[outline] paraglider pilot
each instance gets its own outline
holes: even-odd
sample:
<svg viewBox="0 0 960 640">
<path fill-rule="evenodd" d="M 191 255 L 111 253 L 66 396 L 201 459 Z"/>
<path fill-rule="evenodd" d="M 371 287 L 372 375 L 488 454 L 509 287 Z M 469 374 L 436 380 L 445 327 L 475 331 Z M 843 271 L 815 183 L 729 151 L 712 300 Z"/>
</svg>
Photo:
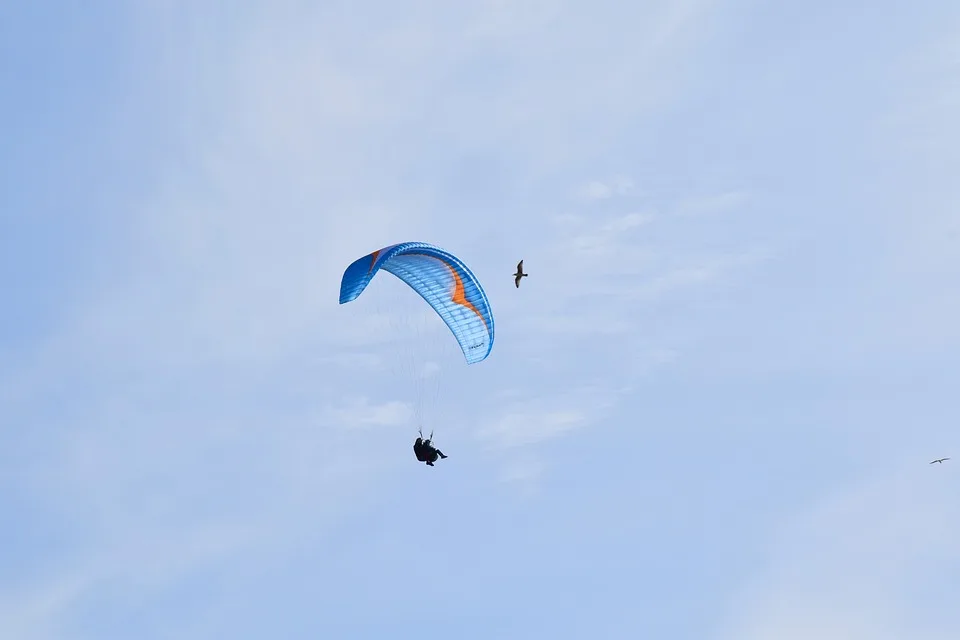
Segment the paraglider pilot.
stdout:
<svg viewBox="0 0 960 640">
<path fill-rule="evenodd" d="M 420 435 L 416 440 L 413 447 L 417 460 L 425 463 L 429 466 L 434 466 L 434 462 L 439 458 L 445 459 L 447 456 L 438 449 L 432 445 L 432 432 L 430 438 L 423 439 L 421 430 Z"/>
</svg>

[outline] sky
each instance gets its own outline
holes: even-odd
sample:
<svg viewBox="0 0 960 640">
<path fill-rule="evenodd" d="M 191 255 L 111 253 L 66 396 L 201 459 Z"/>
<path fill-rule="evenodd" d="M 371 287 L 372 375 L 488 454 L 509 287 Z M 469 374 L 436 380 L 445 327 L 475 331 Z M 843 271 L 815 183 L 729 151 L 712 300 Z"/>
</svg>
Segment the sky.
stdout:
<svg viewBox="0 0 960 640">
<path fill-rule="evenodd" d="M 673 640 L 956 640 L 960 621 L 960 437 L 956 391 L 960 373 L 960 181 L 960 4 L 946 0 L 856 2 L 732 0 L 353 2 L 155 0 L 45 3 L 0 1 L 0 274 L 4 295 L 0 337 L 0 637 L 22 640 L 269 638 L 669 638 Z M 488 360 L 468 367 L 441 321 L 389 274 L 381 273 L 357 301 L 338 305 L 339 279 L 349 262 L 382 246 L 409 240 L 430 241 L 460 256 L 483 283 L 496 319 L 496 341 Z M 410 446 L 421 422 L 449 457 L 430 469 L 416 462 Z M 530 276 L 516 289 L 511 274 L 521 257 Z"/>
</svg>

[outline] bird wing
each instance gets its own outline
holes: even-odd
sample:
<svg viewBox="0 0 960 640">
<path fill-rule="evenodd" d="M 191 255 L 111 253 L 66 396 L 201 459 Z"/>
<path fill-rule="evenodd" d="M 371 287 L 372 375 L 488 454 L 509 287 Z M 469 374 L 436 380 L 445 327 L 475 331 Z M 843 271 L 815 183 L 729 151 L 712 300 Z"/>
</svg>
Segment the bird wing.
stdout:
<svg viewBox="0 0 960 640">
<path fill-rule="evenodd" d="M 516 288 L 519 288 L 519 284 L 521 279 L 521 275 L 518 273 L 515 278 L 515 284 Z"/>
<path fill-rule="evenodd" d="M 523 260 L 520 260 L 517 266 L 517 274 L 522 273 L 523 269 Z"/>
</svg>

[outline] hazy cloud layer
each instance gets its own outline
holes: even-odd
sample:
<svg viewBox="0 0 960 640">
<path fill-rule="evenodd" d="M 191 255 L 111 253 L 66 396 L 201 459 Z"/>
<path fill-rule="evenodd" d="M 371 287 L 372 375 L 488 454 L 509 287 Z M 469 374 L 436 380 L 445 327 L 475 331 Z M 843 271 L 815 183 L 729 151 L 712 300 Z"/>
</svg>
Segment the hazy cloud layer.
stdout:
<svg viewBox="0 0 960 640">
<path fill-rule="evenodd" d="M 903 7 L 694 1 L 582 4 L 548 0 L 313 5 L 285 0 L 231 5 L 166 2 L 60 8 L 49 16 L 11 5 L 0 20 L 3 144 L 0 149 L 0 267 L 6 298 L 0 328 L 0 636 L 21 639 L 347 637 L 570 638 L 949 638 L 957 625 L 956 468 L 926 462 L 958 452 L 956 392 L 960 313 L 956 292 L 958 101 L 957 7 L 932 1 Z M 356 302 L 336 304 L 340 278 L 350 261 L 386 244 L 415 239 L 436 243 L 460 255 L 483 281 L 496 317 L 497 337 L 490 359 L 469 368 L 445 328 L 417 296 L 383 273 Z M 451 457 L 431 469 L 415 464 L 410 444 L 422 425 Z M 521 258 L 529 275 L 516 289 L 511 274 Z"/>
</svg>

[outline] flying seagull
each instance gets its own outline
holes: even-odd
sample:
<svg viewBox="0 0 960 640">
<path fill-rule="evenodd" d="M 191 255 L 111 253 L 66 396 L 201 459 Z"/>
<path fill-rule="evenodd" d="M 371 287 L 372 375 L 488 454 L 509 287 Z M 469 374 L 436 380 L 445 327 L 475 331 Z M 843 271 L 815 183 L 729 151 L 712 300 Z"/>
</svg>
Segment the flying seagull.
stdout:
<svg viewBox="0 0 960 640">
<path fill-rule="evenodd" d="M 939 463 L 941 463 L 951 459 L 948 457 L 944 457 L 946 458 L 942 458 L 931 461 L 930 464 Z"/>
<path fill-rule="evenodd" d="M 520 281 L 522 277 L 528 276 L 529 274 L 523 272 L 523 259 L 517 264 L 517 272 L 514 274 L 515 278 L 515 287 L 519 288 Z"/>
</svg>

